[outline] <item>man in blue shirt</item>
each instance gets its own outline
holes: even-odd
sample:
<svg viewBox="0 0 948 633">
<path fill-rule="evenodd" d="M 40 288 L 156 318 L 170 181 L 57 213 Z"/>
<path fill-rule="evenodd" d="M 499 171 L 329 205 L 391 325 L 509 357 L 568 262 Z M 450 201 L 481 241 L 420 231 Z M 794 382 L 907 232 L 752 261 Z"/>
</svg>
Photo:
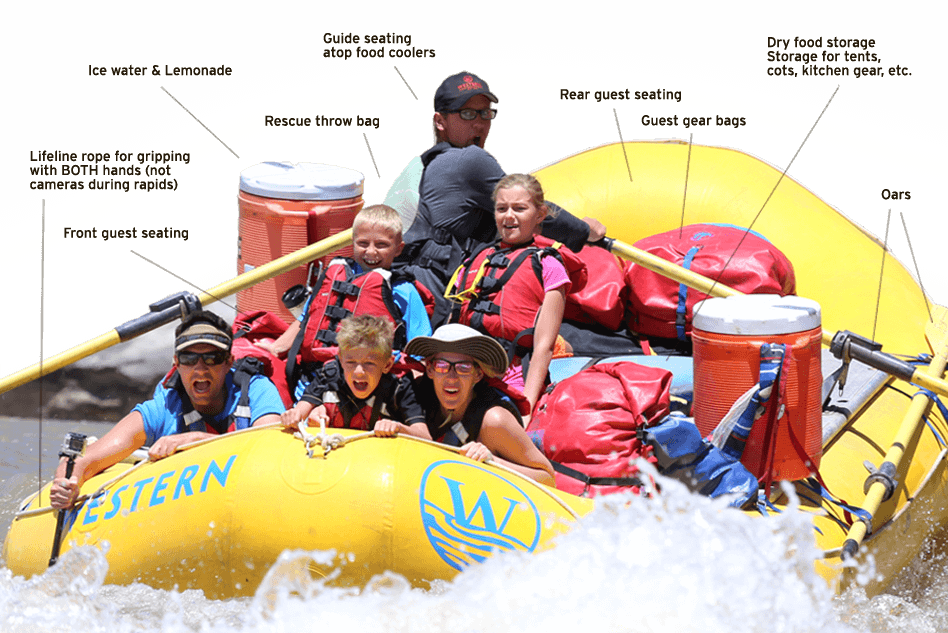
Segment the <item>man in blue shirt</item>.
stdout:
<svg viewBox="0 0 948 633">
<path fill-rule="evenodd" d="M 93 444 L 76 460 L 72 476 L 65 479 L 66 459 L 61 459 L 50 493 L 51 505 L 57 508 L 68 508 L 74 503 L 83 482 L 148 444 L 150 459 L 157 460 L 171 455 L 182 445 L 254 425 L 277 423 L 285 407 L 274 385 L 263 375 L 244 375 L 235 381 L 231 328 L 220 316 L 206 311 L 196 311 L 187 316 L 175 330 L 174 372 L 156 387 L 153 399 L 136 406 L 102 438 Z M 245 381 L 247 386 L 245 395 L 241 386 Z"/>
</svg>

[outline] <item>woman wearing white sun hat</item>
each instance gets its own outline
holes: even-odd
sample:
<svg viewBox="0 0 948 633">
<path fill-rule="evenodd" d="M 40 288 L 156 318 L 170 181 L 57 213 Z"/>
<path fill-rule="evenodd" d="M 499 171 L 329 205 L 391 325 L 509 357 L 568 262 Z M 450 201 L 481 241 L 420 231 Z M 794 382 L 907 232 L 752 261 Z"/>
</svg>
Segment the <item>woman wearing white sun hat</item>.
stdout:
<svg viewBox="0 0 948 633">
<path fill-rule="evenodd" d="M 547 485 L 554 485 L 553 469 L 549 461 L 529 439 L 522 427 L 520 413 L 512 399 L 485 379 L 503 375 L 507 368 L 507 356 L 502 346 L 493 339 L 461 324 L 450 324 L 439 327 L 430 337 L 422 336 L 410 341 L 405 351 L 410 355 L 423 357 L 426 362 L 426 375 L 419 380 L 419 399 L 426 404 L 428 426 L 432 437 L 441 442 L 461 447 L 461 453 L 477 461 L 493 460 Z"/>
</svg>

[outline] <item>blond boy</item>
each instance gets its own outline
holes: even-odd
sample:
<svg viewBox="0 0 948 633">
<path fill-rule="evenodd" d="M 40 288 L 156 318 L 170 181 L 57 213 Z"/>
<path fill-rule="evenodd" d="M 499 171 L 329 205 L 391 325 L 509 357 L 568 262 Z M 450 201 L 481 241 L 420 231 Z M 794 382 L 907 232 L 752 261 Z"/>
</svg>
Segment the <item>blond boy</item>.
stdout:
<svg viewBox="0 0 948 633">
<path fill-rule="evenodd" d="M 297 404 L 281 416 L 281 421 L 287 428 L 297 428 L 300 423 L 308 418 L 331 427 L 373 430 L 377 436 L 393 436 L 399 433 L 404 433 L 430 439 L 426 424 L 424 411 L 417 401 L 412 381 L 406 376 L 398 377 L 388 372 L 393 368 L 392 344 L 395 326 L 386 319 L 368 314 L 344 319 L 340 324 L 337 334 L 339 349 L 337 358 L 327 363 L 318 370 Z"/>
</svg>

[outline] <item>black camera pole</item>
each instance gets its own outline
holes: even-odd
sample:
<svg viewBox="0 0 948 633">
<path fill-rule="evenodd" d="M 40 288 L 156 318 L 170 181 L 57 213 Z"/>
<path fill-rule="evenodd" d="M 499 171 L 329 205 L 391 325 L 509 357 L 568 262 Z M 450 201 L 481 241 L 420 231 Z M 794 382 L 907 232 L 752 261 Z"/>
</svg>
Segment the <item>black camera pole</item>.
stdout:
<svg viewBox="0 0 948 633">
<path fill-rule="evenodd" d="M 84 451 L 86 439 L 86 435 L 79 433 L 69 432 L 66 435 L 59 454 L 60 457 L 67 457 L 67 462 L 65 474 L 66 479 L 71 477 L 75 463 L 76 458 L 80 456 Z M 49 565 L 50 568 L 57 562 L 59 555 L 67 510 L 62 509 L 58 511 L 57 522 Z"/>
</svg>

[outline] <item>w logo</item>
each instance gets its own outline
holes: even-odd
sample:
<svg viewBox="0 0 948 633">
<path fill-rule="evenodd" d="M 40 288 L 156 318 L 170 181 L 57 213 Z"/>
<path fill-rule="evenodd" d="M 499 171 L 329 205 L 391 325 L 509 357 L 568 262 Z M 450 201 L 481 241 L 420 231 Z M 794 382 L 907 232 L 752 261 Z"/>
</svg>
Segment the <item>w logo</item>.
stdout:
<svg viewBox="0 0 948 633">
<path fill-rule="evenodd" d="M 481 562 L 495 550 L 509 550 L 534 551 L 540 537 L 540 517 L 536 506 L 523 490 L 507 479 L 482 466 L 456 461 L 445 460 L 432 464 L 424 473 L 421 483 L 421 514 L 426 533 L 431 544 L 446 563 L 459 571 L 475 562 Z"/>
</svg>

